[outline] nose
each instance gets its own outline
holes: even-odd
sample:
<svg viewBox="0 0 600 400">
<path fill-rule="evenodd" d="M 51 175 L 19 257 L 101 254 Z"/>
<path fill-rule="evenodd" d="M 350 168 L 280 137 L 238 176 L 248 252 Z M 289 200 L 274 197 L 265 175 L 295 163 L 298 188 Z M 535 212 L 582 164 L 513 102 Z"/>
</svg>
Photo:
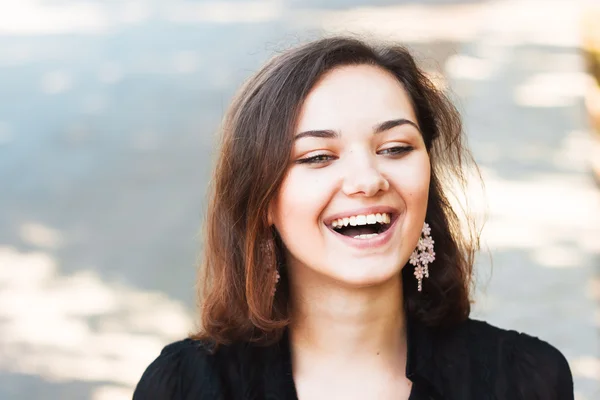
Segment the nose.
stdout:
<svg viewBox="0 0 600 400">
<path fill-rule="evenodd" d="M 389 188 L 389 182 L 381 173 L 375 161 L 366 156 L 364 157 L 354 157 L 348 160 L 345 170 L 343 185 L 343 191 L 347 196 L 358 195 L 362 195 L 367 197 L 371 197 L 375 195 L 380 191 L 387 191 Z"/>
</svg>

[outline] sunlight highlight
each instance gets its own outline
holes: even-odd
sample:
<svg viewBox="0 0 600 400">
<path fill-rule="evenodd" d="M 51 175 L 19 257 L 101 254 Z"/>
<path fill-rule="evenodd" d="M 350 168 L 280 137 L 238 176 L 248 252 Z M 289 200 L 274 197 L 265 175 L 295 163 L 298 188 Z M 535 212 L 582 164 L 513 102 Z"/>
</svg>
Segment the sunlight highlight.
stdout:
<svg viewBox="0 0 600 400">
<path fill-rule="evenodd" d="M 516 103 L 521 106 L 534 107 L 563 107 L 571 105 L 576 101 L 584 98 L 589 83 L 593 78 L 587 74 L 582 72 L 572 72 L 568 73 L 543 73 L 534 75 L 514 89 L 514 99 Z"/>
<path fill-rule="evenodd" d="M 158 292 L 143 291 L 117 284 L 104 282 L 92 269 L 83 269 L 69 276 L 61 276 L 56 260 L 45 252 L 22 253 L 10 247 L 0 247 L 0 367 L 3 371 L 37 375 L 49 381 L 78 381 L 113 383 L 93 395 L 100 400 L 110 395 L 127 393 L 131 397 L 131 391 L 145 368 L 167 343 L 185 336 L 192 328 L 191 315 L 184 305 Z"/>
<path fill-rule="evenodd" d="M 56 249 L 61 246 L 63 239 L 59 231 L 53 229 L 41 224 L 33 222 L 21 224 L 20 231 L 21 239 L 32 245 L 44 248 Z"/>
</svg>

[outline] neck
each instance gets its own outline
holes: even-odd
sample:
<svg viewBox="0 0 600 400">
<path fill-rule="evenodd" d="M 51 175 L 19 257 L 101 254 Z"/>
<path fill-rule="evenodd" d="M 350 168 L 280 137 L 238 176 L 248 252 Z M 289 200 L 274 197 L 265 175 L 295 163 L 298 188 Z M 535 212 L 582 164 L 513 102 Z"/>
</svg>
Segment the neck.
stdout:
<svg viewBox="0 0 600 400">
<path fill-rule="evenodd" d="M 294 358 L 295 369 L 311 368 L 315 361 L 342 365 L 351 359 L 355 365 L 358 358 L 362 366 L 392 366 L 399 371 L 404 368 L 406 357 L 406 331 L 401 277 L 399 276 L 375 286 L 356 288 L 350 288 L 335 283 L 297 281 L 292 286 L 292 323 L 290 327 L 290 337 Z"/>
</svg>

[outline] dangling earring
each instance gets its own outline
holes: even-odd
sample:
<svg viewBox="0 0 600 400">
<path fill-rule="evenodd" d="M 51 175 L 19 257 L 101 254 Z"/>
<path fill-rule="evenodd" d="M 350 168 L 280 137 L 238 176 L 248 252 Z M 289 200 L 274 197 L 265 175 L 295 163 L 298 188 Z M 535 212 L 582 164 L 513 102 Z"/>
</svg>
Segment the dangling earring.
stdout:
<svg viewBox="0 0 600 400">
<path fill-rule="evenodd" d="M 424 277 L 428 279 L 429 275 L 428 264 L 432 263 L 435 259 L 434 242 L 431 236 L 431 227 L 425 222 L 421 232 L 421 237 L 420 237 L 416 248 L 410 256 L 409 263 L 415 266 L 414 274 L 418 281 L 418 292 L 422 291 L 422 281 Z"/>
<path fill-rule="evenodd" d="M 263 241 L 260 246 L 263 260 L 267 265 L 266 270 L 270 276 L 274 270 L 275 272 L 274 281 L 272 285 L 271 295 L 274 296 L 277 288 L 277 285 L 280 279 L 280 275 L 278 270 L 277 259 L 275 251 L 274 239 L 270 238 Z"/>
</svg>

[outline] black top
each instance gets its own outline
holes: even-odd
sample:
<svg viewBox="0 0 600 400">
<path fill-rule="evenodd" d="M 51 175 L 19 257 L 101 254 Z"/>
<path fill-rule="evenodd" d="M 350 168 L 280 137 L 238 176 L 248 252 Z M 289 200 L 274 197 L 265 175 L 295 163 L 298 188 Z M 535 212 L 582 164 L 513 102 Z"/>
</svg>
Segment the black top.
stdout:
<svg viewBox="0 0 600 400">
<path fill-rule="evenodd" d="M 497 328 L 481 321 L 469 319 L 456 327 L 444 330 L 427 328 L 416 322 L 409 322 L 407 326 L 408 353 L 406 375 L 413 383 L 410 400 L 433 399 L 466 400 L 504 399 L 509 400 L 570 400 L 574 398 L 572 377 L 566 358 L 553 346 L 529 335 Z M 297 399 L 292 373 L 289 340 L 286 332 L 278 343 L 267 347 L 243 343 L 220 347 L 216 353 L 210 354 L 208 343 L 187 339 L 166 346 L 156 360 L 146 369 L 134 393 L 133 400 L 202 400 Z"/>
</svg>

